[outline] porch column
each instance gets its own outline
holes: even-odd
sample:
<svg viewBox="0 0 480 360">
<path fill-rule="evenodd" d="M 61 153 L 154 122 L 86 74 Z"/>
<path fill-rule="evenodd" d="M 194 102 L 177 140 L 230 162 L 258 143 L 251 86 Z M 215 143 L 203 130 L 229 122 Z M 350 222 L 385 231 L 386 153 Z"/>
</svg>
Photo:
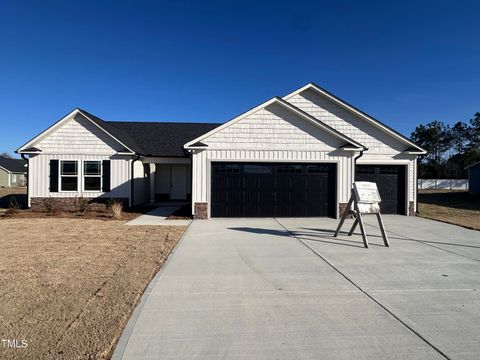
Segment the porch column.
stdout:
<svg viewBox="0 0 480 360">
<path fill-rule="evenodd" d="M 155 163 L 150 163 L 149 166 L 149 174 L 150 182 L 149 201 L 150 203 L 154 203 L 155 201 L 155 173 L 156 167 Z"/>
</svg>

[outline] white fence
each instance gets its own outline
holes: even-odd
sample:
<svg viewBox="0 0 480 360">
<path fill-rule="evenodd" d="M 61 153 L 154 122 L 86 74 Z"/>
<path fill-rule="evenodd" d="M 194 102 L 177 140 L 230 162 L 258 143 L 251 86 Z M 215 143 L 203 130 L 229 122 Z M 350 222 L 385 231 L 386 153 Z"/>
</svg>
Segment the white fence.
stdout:
<svg viewBox="0 0 480 360">
<path fill-rule="evenodd" d="M 440 190 L 438 189 L 451 190 L 468 190 L 468 179 L 418 179 L 418 189 L 433 189 Z"/>
</svg>

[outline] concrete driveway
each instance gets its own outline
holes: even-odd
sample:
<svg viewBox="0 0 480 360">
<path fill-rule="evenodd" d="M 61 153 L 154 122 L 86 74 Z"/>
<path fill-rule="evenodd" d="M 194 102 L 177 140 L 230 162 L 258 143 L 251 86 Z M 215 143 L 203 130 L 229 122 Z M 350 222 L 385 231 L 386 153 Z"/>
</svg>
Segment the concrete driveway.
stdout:
<svg viewBox="0 0 480 360">
<path fill-rule="evenodd" d="M 153 281 L 131 319 L 115 351 L 114 359 L 405 359 L 477 359 L 480 352 L 480 260 L 480 232 L 419 218 L 396 216 L 384 216 L 392 247 L 384 248 L 373 218 L 368 218 L 367 231 L 370 235 L 370 249 L 363 248 L 360 236 L 331 238 L 338 221 L 333 219 L 233 219 L 194 221 L 170 260 Z"/>
</svg>

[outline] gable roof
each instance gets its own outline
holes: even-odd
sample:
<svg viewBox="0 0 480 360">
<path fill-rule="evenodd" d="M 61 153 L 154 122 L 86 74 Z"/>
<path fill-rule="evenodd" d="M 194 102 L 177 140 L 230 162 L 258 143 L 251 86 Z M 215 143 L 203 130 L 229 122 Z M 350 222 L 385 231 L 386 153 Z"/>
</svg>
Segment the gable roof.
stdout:
<svg viewBox="0 0 480 360">
<path fill-rule="evenodd" d="M 126 152 L 129 152 L 133 154 L 133 150 L 127 146 L 120 140 L 107 130 L 104 125 L 104 121 L 81 109 L 76 108 L 66 115 L 42 132 L 33 138 L 16 150 L 16 153 L 24 153 L 28 154 L 41 152 L 42 149 L 39 149 L 35 147 L 32 147 L 35 143 L 52 131 L 59 127 L 65 122 L 73 118 L 78 114 L 80 114 L 89 121 L 96 126 L 126 149 Z"/>
<path fill-rule="evenodd" d="M 162 122 L 132 122 L 106 121 L 82 109 L 77 108 L 71 112 L 17 150 L 18 153 L 37 153 L 42 150 L 30 146 L 51 131 L 58 127 L 65 121 L 73 117 L 77 114 L 81 114 L 125 148 L 122 152 L 147 156 L 170 157 L 185 157 L 183 146 L 186 142 L 207 132 L 221 124 L 203 123 L 184 123 Z"/>
<path fill-rule="evenodd" d="M 22 159 L 13 159 L 0 156 L 0 167 L 10 172 L 21 173 L 25 173 L 27 172 L 26 165 L 26 161 Z"/>
<path fill-rule="evenodd" d="M 415 149 L 415 151 L 410 151 L 411 153 L 420 154 L 425 154 L 428 152 L 419 146 L 409 139 L 392 128 L 371 116 L 331 93 L 325 89 L 312 82 L 290 93 L 283 97 L 283 99 L 288 101 L 288 99 L 309 89 L 313 90 L 319 94 L 329 99 L 333 102 L 339 105 L 348 110 L 370 123 L 384 131 L 384 132 L 406 144 Z"/>
<path fill-rule="evenodd" d="M 133 140 L 132 146 L 138 154 L 149 156 L 168 157 L 185 157 L 186 155 L 183 149 L 183 145 L 188 141 L 212 130 L 221 125 L 210 123 L 185 123 L 163 122 L 126 122 L 108 121 L 107 124 L 115 132 L 128 134 L 129 138 Z"/>
<path fill-rule="evenodd" d="M 295 106 L 279 97 L 274 97 L 244 113 L 200 136 L 188 142 L 183 147 L 187 149 L 199 148 L 198 143 L 205 145 L 201 142 L 205 139 L 227 127 L 232 125 L 250 115 L 272 104 L 277 104 L 293 113 L 294 113 L 322 129 L 326 132 L 335 137 L 346 142 L 347 147 L 343 146 L 345 150 L 359 151 L 360 150 L 366 150 L 366 147 L 345 135 Z"/>
</svg>

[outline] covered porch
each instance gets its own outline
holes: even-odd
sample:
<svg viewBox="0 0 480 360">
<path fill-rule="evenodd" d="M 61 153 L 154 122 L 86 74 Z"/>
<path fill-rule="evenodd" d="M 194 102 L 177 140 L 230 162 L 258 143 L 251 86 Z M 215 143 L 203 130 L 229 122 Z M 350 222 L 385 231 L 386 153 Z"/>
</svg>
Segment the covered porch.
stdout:
<svg viewBox="0 0 480 360">
<path fill-rule="evenodd" d="M 191 197 L 191 159 L 185 158 L 148 157 L 141 157 L 134 166 L 134 205 L 145 203 L 154 204 L 170 203 L 181 204 L 190 201 Z M 141 177 L 139 176 L 141 171 Z"/>
</svg>

